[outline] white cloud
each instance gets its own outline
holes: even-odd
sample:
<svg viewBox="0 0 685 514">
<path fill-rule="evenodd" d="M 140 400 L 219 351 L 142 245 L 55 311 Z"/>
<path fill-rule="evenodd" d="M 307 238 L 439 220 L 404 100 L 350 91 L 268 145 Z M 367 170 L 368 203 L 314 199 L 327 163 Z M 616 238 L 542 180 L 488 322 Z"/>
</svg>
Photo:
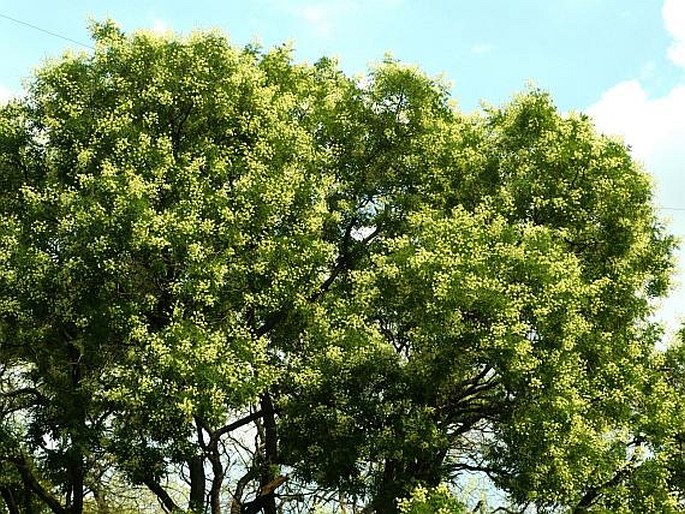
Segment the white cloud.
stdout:
<svg viewBox="0 0 685 514">
<path fill-rule="evenodd" d="M 643 68 L 640 78 L 619 83 L 604 92 L 598 101 L 587 109 L 601 132 L 621 135 L 625 142 L 630 145 L 634 156 L 643 162 L 647 169 L 655 178 L 657 187 L 656 202 L 658 206 L 668 208 L 661 211 L 662 216 L 670 219 L 669 230 L 681 239 L 681 249 L 685 242 L 685 213 L 677 210 L 667 210 L 685 208 L 685 129 L 685 81 L 675 85 L 670 91 L 660 96 L 652 96 L 645 89 L 641 81 L 655 76 L 659 71 L 653 63 Z M 673 39 L 667 51 L 668 58 L 677 66 L 685 67 L 685 0 L 664 0 L 662 11 L 665 28 Z M 685 300 L 685 252 L 682 248 L 677 254 L 678 261 L 677 288 L 662 304 L 656 318 L 664 322 L 669 332 L 673 333 L 683 319 Z"/>
<path fill-rule="evenodd" d="M 685 0 L 665 0 L 662 10 L 662 14 L 666 28 L 674 40 L 668 50 L 668 56 L 675 64 L 685 67 Z"/>
<path fill-rule="evenodd" d="M 352 1 L 346 0 L 340 1 L 330 1 L 301 4 L 287 3 L 289 10 L 299 17 L 305 20 L 314 30 L 320 36 L 325 37 L 329 37 L 333 35 L 335 27 L 335 22 L 342 17 L 350 14 L 358 9 L 358 4 Z"/>
<path fill-rule="evenodd" d="M 655 319 L 665 324 L 669 338 L 677 331 L 685 313 L 685 254 L 681 246 L 685 241 L 685 212 L 671 209 L 685 209 L 685 144 L 685 85 L 676 86 L 664 96 L 651 98 L 637 79 L 620 83 L 606 91 L 597 102 L 586 110 L 594 119 L 597 127 L 601 132 L 620 135 L 631 146 L 633 155 L 642 162 L 656 181 L 656 205 L 667 209 L 660 211 L 660 215 L 669 221 L 668 230 L 680 238 L 681 250 L 676 253 L 678 263 L 674 289 L 669 297 L 660 303 Z"/>
<path fill-rule="evenodd" d="M 617 84 L 602 94 L 599 101 L 586 110 L 593 117 L 599 130 L 605 133 L 621 135 L 627 144 L 631 146 L 636 157 L 646 162 L 652 161 L 662 152 L 685 141 L 685 85 L 677 85 L 665 96 L 658 98 L 651 98 L 636 79 Z"/>
<path fill-rule="evenodd" d="M 473 45 L 471 48 L 471 52 L 475 54 L 485 54 L 491 52 L 494 48 L 495 47 L 491 44 L 485 43 L 478 43 L 480 44 Z"/>
<path fill-rule="evenodd" d="M 15 95 L 11 90 L 1 85 L 0 86 L 0 105 L 7 103 L 10 99 L 12 99 Z"/>
<path fill-rule="evenodd" d="M 353 15 L 367 14 L 372 11 L 384 12 L 390 9 L 400 8 L 406 0 L 272 0 L 275 6 L 305 21 L 317 35 L 323 38 L 330 38 L 335 32 L 340 21 Z"/>
<path fill-rule="evenodd" d="M 160 35 L 166 34 L 172 31 L 172 30 L 169 24 L 163 20 L 157 18 L 152 21 L 152 25 L 150 29 L 153 32 Z"/>
<path fill-rule="evenodd" d="M 682 144 L 685 139 L 685 83 L 676 85 L 664 96 L 652 98 L 643 87 L 640 79 L 649 79 L 656 75 L 657 71 L 655 64 L 651 62 L 643 66 L 640 78 L 622 82 L 605 91 L 597 102 L 588 108 L 587 112 L 594 117 L 597 126 L 602 132 L 621 135 L 632 148 L 634 155 L 649 165 L 654 162 L 664 162 L 664 155 L 680 154 L 680 162 L 685 162 L 685 148 Z M 673 39 L 667 51 L 671 61 L 678 65 L 685 66 L 685 0 L 665 0 L 662 7 L 662 14 L 665 27 Z"/>
</svg>

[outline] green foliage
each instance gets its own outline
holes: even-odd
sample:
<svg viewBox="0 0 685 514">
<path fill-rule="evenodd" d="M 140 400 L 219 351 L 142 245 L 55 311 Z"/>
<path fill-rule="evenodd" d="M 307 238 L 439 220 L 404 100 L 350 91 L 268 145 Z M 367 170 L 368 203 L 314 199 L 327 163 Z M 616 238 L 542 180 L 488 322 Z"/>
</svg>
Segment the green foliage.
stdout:
<svg viewBox="0 0 685 514">
<path fill-rule="evenodd" d="M 225 498 L 235 498 L 235 508 L 275 510 L 274 485 L 286 470 L 298 482 L 358 499 L 379 513 L 400 512 L 465 512 L 439 483 L 475 473 L 489 478 L 515 506 L 529 505 L 541 512 L 680 512 L 683 504 L 683 345 L 657 352 L 661 332 L 651 319 L 655 301 L 667 291 L 674 243 L 654 213 L 651 181 L 621 143 L 596 133 L 585 115 L 560 115 L 546 93 L 529 88 L 504 106 L 468 116 L 455 111 L 444 84 L 387 58 L 362 83 L 345 76 L 329 58 L 308 66 L 293 63 L 289 49 L 235 48 L 217 32 L 199 32 L 186 37 L 122 33 L 112 22 L 93 25 L 95 52 L 64 55 L 39 69 L 25 97 L 0 107 L 0 486 L 20 487 L 54 512 L 81 513 L 126 484 L 146 486 L 169 511 L 188 507 L 218 513 Z M 178 473 L 190 473 L 190 487 L 172 497 L 161 486 Z M 243 478 L 225 473 L 228 465 L 244 458 Z M 226 451 L 229 435 L 250 428 L 233 440 L 241 450 Z M 257 440 L 248 459 L 244 447 L 247 438 Z"/>
<path fill-rule="evenodd" d="M 402 514 L 465 514 L 468 512 L 465 506 L 455 498 L 446 486 L 443 484 L 429 491 L 419 486 L 415 489 L 410 497 L 399 501 L 399 512 Z"/>
</svg>

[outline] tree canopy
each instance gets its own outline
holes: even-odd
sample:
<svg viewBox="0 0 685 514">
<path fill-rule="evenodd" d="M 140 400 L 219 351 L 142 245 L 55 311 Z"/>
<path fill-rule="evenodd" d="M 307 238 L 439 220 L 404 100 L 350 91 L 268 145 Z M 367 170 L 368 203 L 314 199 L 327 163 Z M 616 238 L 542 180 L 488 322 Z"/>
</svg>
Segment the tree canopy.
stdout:
<svg viewBox="0 0 685 514">
<path fill-rule="evenodd" d="M 66 54 L 43 65 L 27 84 L 26 95 L 0 107 L 0 497 L 6 514 L 116 512 L 297 513 L 319 507 L 338 512 L 412 513 L 455 512 L 677 513 L 685 511 L 685 347 L 680 338 L 664 349 L 661 328 L 651 319 L 658 299 L 667 293 L 675 243 L 655 213 L 650 178 L 620 141 L 597 133 L 585 114 L 560 114 L 547 93 L 530 87 L 505 105 L 465 115 L 451 102 L 448 85 L 387 57 L 362 79 L 345 76 L 331 58 L 305 65 L 294 62 L 289 48 L 235 47 L 219 32 L 198 32 L 186 37 L 123 32 L 110 22 L 93 24 L 94 52 Z M 482 483 L 480 500 L 463 492 L 469 479 Z"/>
</svg>

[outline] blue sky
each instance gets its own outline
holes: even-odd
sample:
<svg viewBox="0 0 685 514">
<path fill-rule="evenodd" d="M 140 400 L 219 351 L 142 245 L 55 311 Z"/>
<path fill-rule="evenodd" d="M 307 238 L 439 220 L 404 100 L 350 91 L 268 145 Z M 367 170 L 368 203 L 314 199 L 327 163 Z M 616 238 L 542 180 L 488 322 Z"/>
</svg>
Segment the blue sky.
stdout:
<svg viewBox="0 0 685 514">
<path fill-rule="evenodd" d="M 660 0 L 387 0 L 269 0 L 237 1 L 199 0 L 192 2 L 168 1 L 87 1 L 23 2 L 0 0 L 1 13 L 87 43 L 86 19 L 112 17 L 128 30 L 143 27 L 187 32 L 197 27 L 221 27 L 240 45 L 256 39 L 269 46 L 292 40 L 301 60 L 314 60 L 323 55 L 336 55 L 347 72 L 364 72 L 369 64 L 389 52 L 403 61 L 416 63 L 432 74 L 444 73 L 454 84 L 454 95 L 464 109 L 474 109 L 482 98 L 494 104 L 504 101 L 529 80 L 550 91 L 562 109 L 581 109 L 598 100 L 603 91 L 624 80 L 641 77 L 651 93 L 664 95 L 682 76 L 682 70 L 670 65 L 666 51 L 671 39 L 663 23 Z M 20 87 L 19 79 L 46 56 L 58 53 L 69 43 L 0 18 L 0 46 L 3 50 L 0 84 L 12 91 Z"/>
<path fill-rule="evenodd" d="M 601 130 L 622 135 L 655 178 L 658 188 L 657 203 L 663 207 L 683 209 L 661 211 L 671 219 L 671 230 L 685 239 L 685 0 L 258 0 L 238 2 L 229 0 L 161 1 L 14 1 L 0 0 L 0 13 L 88 44 L 89 38 L 86 26 L 88 18 L 114 18 L 126 31 L 141 28 L 187 32 L 196 28 L 221 27 L 237 45 L 257 40 L 266 46 L 292 41 L 298 59 L 312 61 L 323 55 L 336 56 L 347 73 L 362 73 L 388 51 L 402 61 L 418 64 L 430 74 L 443 74 L 453 85 L 453 95 L 462 110 L 477 110 L 480 101 L 495 104 L 505 102 L 529 80 L 550 92 L 561 110 L 583 110 L 592 114 Z M 21 92 L 22 80 L 47 57 L 79 46 L 0 17 L 0 101 Z M 660 315 L 672 328 L 685 310 L 685 286 L 664 303 Z M 678 281 L 685 284 L 685 273 L 680 272 Z"/>
</svg>

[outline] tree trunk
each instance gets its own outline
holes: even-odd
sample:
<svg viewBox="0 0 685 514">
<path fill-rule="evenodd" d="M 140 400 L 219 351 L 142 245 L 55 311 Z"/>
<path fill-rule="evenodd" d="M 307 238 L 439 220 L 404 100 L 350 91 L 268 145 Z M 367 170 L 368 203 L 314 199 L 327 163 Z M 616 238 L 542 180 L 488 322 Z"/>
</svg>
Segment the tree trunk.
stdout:
<svg viewBox="0 0 685 514">
<path fill-rule="evenodd" d="M 274 406 L 268 392 L 261 397 L 260 403 L 263 415 L 265 439 L 264 444 L 265 448 L 260 479 L 260 488 L 263 490 L 271 484 L 277 477 L 276 467 L 278 460 L 278 454 L 277 431 Z M 277 514 L 275 498 L 273 491 L 264 494 L 261 503 L 264 514 Z"/>
<path fill-rule="evenodd" d="M 210 453 L 208 457 L 211 463 L 213 476 L 210 492 L 210 502 L 211 514 L 221 514 L 221 489 L 224 477 L 224 470 L 217 447 L 216 441 L 210 446 Z"/>
<path fill-rule="evenodd" d="M 70 407 L 73 415 L 73 425 L 69 426 L 71 446 L 68 450 L 67 471 L 71 481 L 71 501 L 68 510 L 70 514 L 83 514 L 85 471 L 82 442 L 84 438 L 86 427 L 86 408 L 85 403 L 90 400 L 85 398 L 81 389 L 81 368 L 80 361 L 83 356 L 77 347 L 72 344 L 69 347 L 69 357 L 71 364 L 71 376 L 72 394 Z"/>
<path fill-rule="evenodd" d="M 382 477 L 380 477 L 379 484 L 373 496 L 372 505 L 374 514 L 394 514 L 398 511 L 395 504 L 395 500 L 401 487 L 398 482 L 398 471 L 397 473 L 398 463 L 394 460 L 390 459 L 386 459 L 384 466 Z"/>
<path fill-rule="evenodd" d="M 170 513 L 176 512 L 181 510 L 161 485 L 150 478 L 143 481 L 144 485 L 146 485 L 150 491 L 154 493 L 157 496 L 158 500 L 165 511 L 165 512 Z"/>
<path fill-rule="evenodd" d="M 72 514 L 83 514 L 84 498 L 84 469 L 81 455 L 79 454 L 72 471 L 73 483 L 73 498 L 71 507 L 69 511 Z"/>
<path fill-rule="evenodd" d="M 189 511 L 200 513 L 204 511 L 205 495 L 206 480 L 204 468 L 204 459 L 201 455 L 196 455 L 189 460 L 190 487 L 189 506 Z"/>
<path fill-rule="evenodd" d="M 14 494 L 10 487 L 3 487 L 0 491 L 0 495 L 5 503 L 7 510 L 10 514 L 19 514 L 20 512 L 18 504 Z"/>
<path fill-rule="evenodd" d="M 95 488 L 92 491 L 92 492 L 97 508 L 98 514 L 110 514 L 110 510 L 109 505 L 105 496 L 99 489 Z"/>
<path fill-rule="evenodd" d="M 430 451 L 417 451 L 414 457 L 406 460 L 394 459 L 386 459 L 383 474 L 380 478 L 372 503 L 374 512 L 378 514 L 397 514 L 397 500 L 410 495 L 413 489 L 419 484 L 428 487 L 435 487 L 441 482 L 441 468 L 447 453 L 447 448 Z"/>
</svg>

